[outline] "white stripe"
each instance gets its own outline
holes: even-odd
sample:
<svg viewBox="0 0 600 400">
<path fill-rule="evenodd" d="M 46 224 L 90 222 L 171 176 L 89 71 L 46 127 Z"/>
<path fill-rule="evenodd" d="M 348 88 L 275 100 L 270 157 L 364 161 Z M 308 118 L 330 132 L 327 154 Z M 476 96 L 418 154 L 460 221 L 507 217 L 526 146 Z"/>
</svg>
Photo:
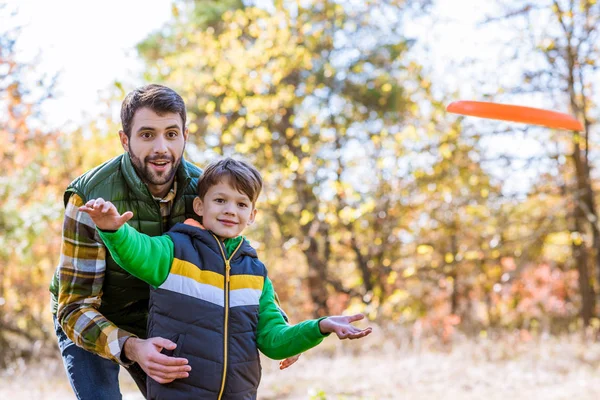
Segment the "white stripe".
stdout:
<svg viewBox="0 0 600 400">
<path fill-rule="evenodd" d="M 108 344 L 109 350 L 111 354 L 113 357 L 117 357 L 120 353 L 121 352 L 121 348 L 119 342 L 118 333 L 119 329 L 113 329 L 109 334 L 107 340 L 108 340 Z"/>
<path fill-rule="evenodd" d="M 212 285 L 200 283 L 190 278 L 171 273 L 163 284 L 159 288 L 179 293 L 203 300 L 219 306 L 224 307 L 224 294 L 223 290 Z"/>
<path fill-rule="evenodd" d="M 96 228 L 95 224 L 89 215 L 89 214 L 79 211 L 79 207 L 74 205 L 74 204 L 69 202 L 65 210 L 65 215 L 70 218 L 75 220 L 78 222 L 88 226 L 95 229 Z"/>
<path fill-rule="evenodd" d="M 238 289 L 230 291 L 230 307 L 242 306 L 255 305 L 259 305 L 259 302 L 262 291 L 257 289 L 245 288 L 247 289 Z"/>
</svg>

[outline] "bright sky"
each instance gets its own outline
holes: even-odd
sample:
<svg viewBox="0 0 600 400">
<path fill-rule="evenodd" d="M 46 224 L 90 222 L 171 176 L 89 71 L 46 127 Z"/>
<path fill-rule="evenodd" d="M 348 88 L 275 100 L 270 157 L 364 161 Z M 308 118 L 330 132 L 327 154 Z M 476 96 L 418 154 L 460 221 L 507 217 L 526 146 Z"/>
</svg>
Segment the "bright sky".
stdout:
<svg viewBox="0 0 600 400">
<path fill-rule="evenodd" d="M 45 121 L 52 127 L 63 127 L 80 122 L 86 117 L 103 108 L 99 103 L 100 92 L 106 91 L 115 80 L 123 82 L 128 89 L 142 83 L 140 78 L 142 69 L 134 47 L 150 33 L 160 28 L 171 16 L 171 0 L 155 0 L 151 2 L 140 0 L 105 0 L 101 2 L 92 2 L 73 0 L 9 0 L 9 5 L 18 7 L 18 22 L 23 28 L 18 44 L 19 54 L 22 59 L 30 59 L 39 54 L 39 71 L 50 74 L 60 73 L 54 99 L 44 105 Z M 422 60 L 424 64 L 434 65 L 439 79 L 445 79 L 440 89 L 451 92 L 461 87 L 467 96 L 472 94 L 473 86 L 460 81 L 460 74 L 444 74 L 444 70 L 471 55 L 483 55 L 485 48 L 480 33 L 475 33 L 475 24 L 483 15 L 480 0 L 440 0 L 433 13 L 438 21 L 432 26 L 414 25 L 406 30 L 419 41 L 431 45 L 430 60 Z"/>
<path fill-rule="evenodd" d="M 9 0 L 9 5 L 17 8 L 18 23 L 23 27 L 18 42 L 19 56 L 24 59 L 30 59 L 38 55 L 39 71 L 50 74 L 60 73 L 54 99 L 44 106 L 44 119 L 51 127 L 64 127 L 82 121 L 85 115 L 91 115 L 103 107 L 99 104 L 100 92 L 104 91 L 116 80 L 124 82 L 128 88 L 141 83 L 141 64 L 137 59 L 135 45 L 152 32 L 160 28 L 171 16 L 171 0 L 110 0 L 96 1 L 62 0 Z"/>
</svg>

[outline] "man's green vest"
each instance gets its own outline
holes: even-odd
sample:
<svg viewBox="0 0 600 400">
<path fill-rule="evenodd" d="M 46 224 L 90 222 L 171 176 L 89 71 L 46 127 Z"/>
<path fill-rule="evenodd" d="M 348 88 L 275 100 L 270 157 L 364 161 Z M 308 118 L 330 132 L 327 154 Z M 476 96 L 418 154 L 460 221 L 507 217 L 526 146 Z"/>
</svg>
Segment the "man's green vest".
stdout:
<svg viewBox="0 0 600 400">
<path fill-rule="evenodd" d="M 128 153 L 124 153 L 87 172 L 74 180 L 68 187 L 64 195 L 65 207 L 73 193 L 83 198 L 84 203 L 91 199 L 101 197 L 112 202 L 120 213 L 133 210 L 134 216 L 128 223 L 138 231 L 154 237 L 163 234 L 162 220 L 159 202 L 153 198 L 144 182 L 139 178 L 132 164 Z M 98 311 L 119 327 L 135 334 L 142 338 L 146 337 L 149 294 L 149 286 L 120 268 L 107 251 L 106 256 L 106 270 L 102 290 L 101 305 Z M 197 192 L 197 182 L 202 170 L 183 159 L 176 173 L 177 191 L 165 231 L 175 224 L 189 218 L 200 219 L 193 211 L 192 204 Z M 57 268 L 50 287 L 52 295 L 53 309 L 55 313 L 59 281 Z"/>
</svg>

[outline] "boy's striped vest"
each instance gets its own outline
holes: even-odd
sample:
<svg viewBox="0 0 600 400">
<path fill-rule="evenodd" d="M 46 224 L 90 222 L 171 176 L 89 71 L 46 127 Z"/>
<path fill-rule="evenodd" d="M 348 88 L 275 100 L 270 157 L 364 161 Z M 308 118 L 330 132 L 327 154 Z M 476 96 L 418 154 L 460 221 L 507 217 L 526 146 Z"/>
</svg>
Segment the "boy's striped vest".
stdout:
<svg viewBox="0 0 600 400">
<path fill-rule="evenodd" d="M 169 276 L 161 286 L 151 292 L 148 337 L 165 337 L 177 343 L 177 347 L 170 355 L 187 358 L 192 369 L 188 378 L 176 380 L 170 384 L 162 385 L 148 378 L 148 399 L 226 399 L 230 400 L 255 399 L 261 375 L 261 367 L 256 342 L 259 302 L 267 272 L 263 264 L 258 260 L 255 250 L 243 239 L 228 261 L 225 255 L 223 244 L 207 230 L 184 224 L 177 224 L 168 234 L 174 242 L 174 259 Z"/>
</svg>

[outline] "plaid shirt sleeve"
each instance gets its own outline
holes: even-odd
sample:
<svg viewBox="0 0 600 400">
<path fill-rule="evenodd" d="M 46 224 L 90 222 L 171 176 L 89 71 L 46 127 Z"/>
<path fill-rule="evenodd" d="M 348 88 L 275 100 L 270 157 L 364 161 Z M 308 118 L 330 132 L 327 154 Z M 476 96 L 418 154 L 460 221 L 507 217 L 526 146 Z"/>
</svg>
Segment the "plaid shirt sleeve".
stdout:
<svg viewBox="0 0 600 400">
<path fill-rule="evenodd" d="M 65 211 L 61 255 L 59 265 L 59 281 L 57 317 L 65 333 L 76 345 L 94 353 L 123 365 L 132 364 L 125 357 L 121 358 L 123 345 L 128 338 L 134 335 L 117 327 L 97 310 L 101 303 L 102 289 L 106 266 L 106 249 L 89 215 L 78 210 L 80 206 L 84 204 L 82 199 L 74 193 L 68 203 Z"/>
</svg>

